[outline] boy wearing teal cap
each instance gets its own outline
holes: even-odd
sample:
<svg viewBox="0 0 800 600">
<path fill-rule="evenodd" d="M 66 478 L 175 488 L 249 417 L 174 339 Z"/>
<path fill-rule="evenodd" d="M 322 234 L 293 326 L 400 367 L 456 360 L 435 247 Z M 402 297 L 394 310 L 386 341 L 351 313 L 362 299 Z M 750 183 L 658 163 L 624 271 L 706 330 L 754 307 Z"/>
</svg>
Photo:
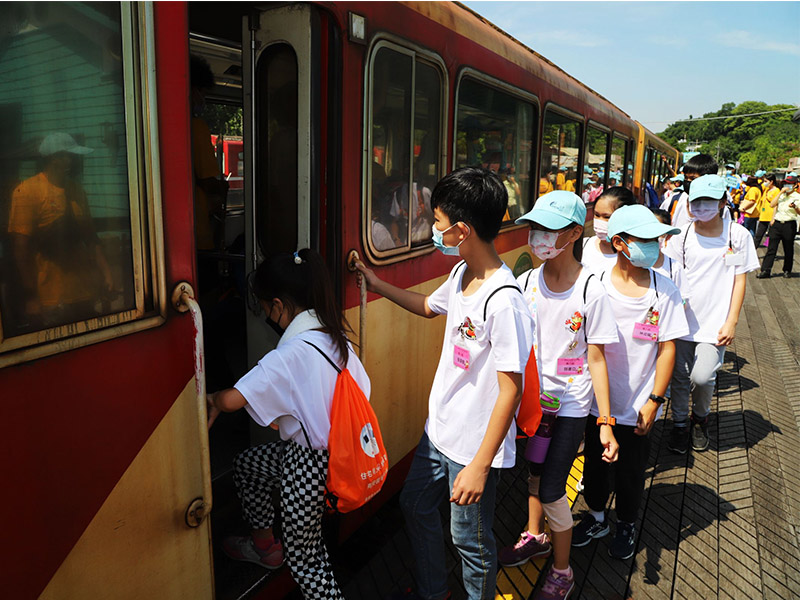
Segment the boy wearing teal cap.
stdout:
<svg viewBox="0 0 800 600">
<path fill-rule="evenodd" d="M 683 269 L 679 284 L 682 297 L 686 300 L 685 306 L 690 332 L 676 342 L 676 362 L 671 387 L 672 413 L 674 424 L 668 444 L 668 449 L 680 454 L 687 453 L 690 436 L 693 450 L 704 451 L 709 445 L 707 422 L 716 379 L 716 373 L 723 363 L 725 347 L 733 341 L 746 289 L 746 273 L 759 267 L 753 239 L 744 227 L 721 216 L 726 202 L 726 181 L 718 175 L 703 175 L 692 182 L 689 194 L 688 213 L 693 220 L 668 241 L 665 254 L 677 262 Z M 692 399 L 691 432 L 689 426 L 690 394 Z"/>
<path fill-rule="evenodd" d="M 661 409 L 674 366 L 676 339 L 689 333 L 680 293 L 671 280 L 651 269 L 660 255 L 659 236 L 678 234 L 680 229 L 660 223 L 653 213 L 642 205 L 622 206 L 613 213 L 608 223 L 608 237 L 617 255 L 617 263 L 599 276 L 609 297 L 619 341 L 605 345 L 605 356 L 609 370 L 610 412 L 616 419 L 615 435 L 620 448 L 614 480 L 615 503 L 618 520 L 615 537 L 608 550 L 611 557 L 625 560 L 633 555 L 635 547 L 635 525 L 644 488 L 644 475 L 649 453 L 649 432 Z M 591 417 L 586 423 L 585 438 L 584 495 L 590 512 L 573 529 L 572 546 L 585 546 L 594 538 L 605 536 L 610 531 L 604 511 L 611 492 L 610 465 L 600 459 L 600 430 Z M 596 402 L 590 412 L 595 417 L 600 415 Z"/>
</svg>

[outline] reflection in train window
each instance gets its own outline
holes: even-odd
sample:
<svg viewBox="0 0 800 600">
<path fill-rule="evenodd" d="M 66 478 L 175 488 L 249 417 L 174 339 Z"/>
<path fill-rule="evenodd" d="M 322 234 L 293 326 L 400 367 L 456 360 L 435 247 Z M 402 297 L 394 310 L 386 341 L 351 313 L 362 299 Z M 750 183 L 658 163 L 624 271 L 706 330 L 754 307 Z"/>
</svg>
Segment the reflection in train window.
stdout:
<svg viewBox="0 0 800 600">
<path fill-rule="evenodd" d="M 38 5 L 35 19 L 29 20 L 24 10 L 6 14 L 0 64 L 0 138 L 4 156 L 0 170 L 0 340 L 137 309 L 134 269 L 135 245 L 132 240 L 132 204 L 128 178 L 130 158 L 126 141 L 126 88 L 123 74 L 120 6 L 115 4 L 50 2 Z M 46 339 L 55 339 L 71 332 L 53 332 Z M 71 334 L 86 330 L 74 327 Z"/>
<path fill-rule="evenodd" d="M 372 63 L 370 121 L 371 159 L 368 173 L 369 223 L 368 238 L 377 254 L 395 253 L 430 243 L 433 215 L 430 204 L 431 193 L 441 174 L 442 77 L 439 69 L 416 55 L 414 51 L 385 43 L 376 50 Z"/>
<path fill-rule="evenodd" d="M 627 159 L 625 180 L 625 184 L 628 189 L 633 190 L 634 170 L 633 166 L 636 162 L 636 143 L 633 141 L 628 141 L 627 146 L 627 154 L 626 152 Z"/>
<path fill-rule="evenodd" d="M 602 194 L 608 176 L 607 153 L 609 138 L 609 134 L 589 126 L 587 130 L 584 163 L 586 173 L 585 178 L 591 181 L 584 186 L 583 198 L 586 203 L 593 202 Z"/>
<path fill-rule="evenodd" d="M 610 168 L 608 184 L 609 187 L 622 186 L 625 180 L 625 162 L 626 140 L 616 136 L 612 139 L 610 162 Z"/>
<path fill-rule="evenodd" d="M 545 113 L 543 129 L 541 165 L 539 189 L 539 196 L 554 190 L 564 190 L 576 192 L 580 189 L 577 180 L 582 123 L 549 109 Z"/>
<path fill-rule="evenodd" d="M 298 214 L 297 182 L 298 140 L 298 74 L 297 57 L 292 47 L 286 44 L 275 44 L 263 52 L 256 65 L 257 98 L 256 117 L 256 153 L 254 171 L 262 175 L 255 178 L 257 187 L 255 212 L 256 234 L 259 249 L 263 256 L 297 250 Z"/>
<path fill-rule="evenodd" d="M 536 116 L 534 106 L 511 95 L 465 77 L 460 84 L 457 101 L 456 150 L 456 168 L 467 166 L 480 166 L 497 172 L 508 193 L 508 210 L 504 220 L 514 220 L 529 210 L 531 194 L 532 140 Z"/>
</svg>

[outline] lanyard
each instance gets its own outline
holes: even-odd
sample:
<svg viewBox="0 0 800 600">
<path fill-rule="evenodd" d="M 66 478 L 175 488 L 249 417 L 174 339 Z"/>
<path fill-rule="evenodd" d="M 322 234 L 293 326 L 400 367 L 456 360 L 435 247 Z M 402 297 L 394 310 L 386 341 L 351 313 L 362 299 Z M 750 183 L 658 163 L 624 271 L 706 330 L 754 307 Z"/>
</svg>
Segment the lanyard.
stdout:
<svg viewBox="0 0 800 600">
<path fill-rule="evenodd" d="M 694 221 L 689 228 L 687 226 L 682 243 L 682 261 L 684 269 L 686 269 L 686 259 L 685 252 L 686 240 L 688 236 L 689 230 L 695 226 Z M 731 235 L 732 222 L 728 224 L 728 245 L 725 253 L 726 255 L 729 250 L 732 254 L 733 250 Z M 724 220 L 723 225 L 724 227 Z"/>
</svg>

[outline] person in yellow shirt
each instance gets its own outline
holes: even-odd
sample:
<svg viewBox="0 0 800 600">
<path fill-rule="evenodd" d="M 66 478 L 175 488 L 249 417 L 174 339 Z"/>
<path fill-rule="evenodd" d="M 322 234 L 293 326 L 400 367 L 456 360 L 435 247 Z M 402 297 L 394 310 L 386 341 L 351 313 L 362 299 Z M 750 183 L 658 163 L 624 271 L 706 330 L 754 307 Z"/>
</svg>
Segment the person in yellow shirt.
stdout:
<svg viewBox="0 0 800 600">
<path fill-rule="evenodd" d="M 542 196 L 555 190 L 554 189 L 553 184 L 547 174 L 543 174 L 540 178 L 539 192 L 539 196 Z"/>
<path fill-rule="evenodd" d="M 759 203 L 762 193 L 756 177 L 750 176 L 747 180 L 747 188 L 744 199 L 740 202 L 740 210 L 744 215 L 744 226 L 754 237 L 757 226 L 759 213 Z"/>
<path fill-rule="evenodd" d="M 766 174 L 764 178 L 762 187 L 763 191 L 758 206 L 758 222 L 754 240 L 756 248 L 759 248 L 773 218 L 774 209 L 772 205 L 773 200 L 780 194 L 780 190 L 776 184 L 776 178 L 774 174 Z"/>
<path fill-rule="evenodd" d="M 576 176 L 574 170 L 569 169 L 566 174 L 566 181 L 564 186 L 564 190 L 575 193 L 576 189 Z"/>
<path fill-rule="evenodd" d="M 556 176 L 556 190 L 566 190 L 566 176 L 565 176 L 567 169 L 566 165 L 559 167 L 559 171 Z"/>
<path fill-rule="evenodd" d="M 761 267 L 761 271 L 756 277 L 760 279 L 770 277 L 779 244 L 782 244 L 784 253 L 783 277 L 791 277 L 794 254 L 794 242 L 797 231 L 797 223 L 800 218 L 800 193 L 798 193 L 798 175 L 794 172 L 787 174 L 783 182 L 783 187 L 774 198 L 771 203 L 774 212 L 772 221 L 769 231 L 769 246 Z"/>
<path fill-rule="evenodd" d="M 20 287 L 21 322 L 16 324 L 16 334 L 79 321 L 99 316 L 95 306 L 103 292 L 112 292 L 114 285 L 111 271 L 94 230 L 85 191 L 73 177 L 78 156 L 91 153 L 92 149 L 78 144 L 70 134 L 57 132 L 44 137 L 39 149 L 46 162 L 43 170 L 18 185 L 12 193 L 8 229 Z"/>
</svg>

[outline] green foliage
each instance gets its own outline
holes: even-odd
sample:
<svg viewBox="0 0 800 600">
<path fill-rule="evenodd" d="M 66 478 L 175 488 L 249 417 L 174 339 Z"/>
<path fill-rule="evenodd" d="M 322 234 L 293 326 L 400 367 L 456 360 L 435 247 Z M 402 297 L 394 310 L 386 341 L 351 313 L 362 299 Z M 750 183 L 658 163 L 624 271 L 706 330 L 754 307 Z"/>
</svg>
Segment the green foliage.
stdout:
<svg viewBox="0 0 800 600">
<path fill-rule="evenodd" d="M 745 117 L 735 116 L 768 111 L 796 108 L 787 104 L 770 105 L 756 101 L 746 101 L 737 106 L 733 103 L 724 103 L 719 111 L 703 114 L 704 118 L 725 116 L 730 118 L 702 121 L 673 123 L 658 135 L 680 150 L 685 150 L 685 145 L 677 140 L 685 139 L 689 142 L 704 142 L 699 151 L 716 157 L 720 164 L 739 161 L 742 170 L 749 173 L 759 169 L 768 170 L 785 167 L 791 157 L 800 155 L 800 124 L 791 122 L 792 111 Z"/>
<path fill-rule="evenodd" d="M 207 104 L 203 113 L 203 117 L 206 121 L 212 134 L 221 134 L 227 137 L 241 137 L 243 134 L 243 125 L 242 108 L 233 106 L 220 104 Z"/>
</svg>

